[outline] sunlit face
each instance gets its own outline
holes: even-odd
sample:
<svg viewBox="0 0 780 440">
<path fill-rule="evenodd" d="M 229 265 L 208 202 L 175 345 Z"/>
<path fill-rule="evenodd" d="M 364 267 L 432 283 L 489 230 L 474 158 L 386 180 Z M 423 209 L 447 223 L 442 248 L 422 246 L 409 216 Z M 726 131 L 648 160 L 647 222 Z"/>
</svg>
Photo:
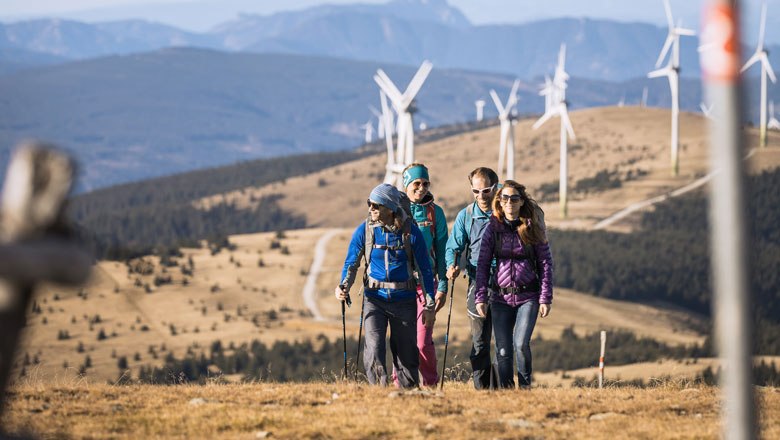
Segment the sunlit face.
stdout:
<svg viewBox="0 0 780 440">
<path fill-rule="evenodd" d="M 368 199 L 367 203 L 370 216 L 372 222 L 380 221 L 387 224 L 387 219 L 392 217 L 392 211 L 388 208 L 383 205 L 375 203 Z"/>
<path fill-rule="evenodd" d="M 491 185 L 488 179 L 487 179 L 482 176 L 477 175 L 472 178 L 471 185 L 471 189 L 477 203 L 481 210 L 486 211 L 490 210 L 490 204 L 496 192 L 496 185 Z"/>
<path fill-rule="evenodd" d="M 414 203 L 418 203 L 422 201 L 424 197 L 428 194 L 430 183 L 427 179 L 419 178 L 409 183 L 409 184 L 406 188 L 406 193 L 410 200 Z"/>
<path fill-rule="evenodd" d="M 506 218 L 513 221 L 519 217 L 520 209 L 523 205 L 524 201 L 521 195 L 515 188 L 506 187 L 501 191 L 500 198 L 500 202 Z"/>
</svg>

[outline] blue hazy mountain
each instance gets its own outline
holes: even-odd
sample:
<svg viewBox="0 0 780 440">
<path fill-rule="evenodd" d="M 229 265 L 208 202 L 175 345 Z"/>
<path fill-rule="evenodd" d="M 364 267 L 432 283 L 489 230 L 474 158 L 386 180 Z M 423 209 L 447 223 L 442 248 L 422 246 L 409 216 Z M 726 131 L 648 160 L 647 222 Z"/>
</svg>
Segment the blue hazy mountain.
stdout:
<svg viewBox="0 0 780 440">
<path fill-rule="evenodd" d="M 465 16 L 442 0 L 398 0 L 385 4 L 328 5 L 269 15 L 245 15 L 224 23 L 205 33 L 192 33 L 157 23 L 137 20 L 91 24 L 57 19 L 45 19 L 0 25 L 0 46 L 73 59 L 148 51 L 173 46 L 189 46 L 238 51 L 326 56 L 400 64 L 417 65 L 423 59 L 431 59 L 436 66 L 498 72 L 529 78 L 552 71 L 559 45 L 566 42 L 568 50 L 567 68 L 572 75 L 584 78 L 621 81 L 644 75 L 651 70 L 666 36 L 666 29 L 654 25 L 603 20 L 563 18 L 512 25 L 471 25 Z M 682 76 L 699 76 L 697 38 L 682 38 Z"/>
</svg>

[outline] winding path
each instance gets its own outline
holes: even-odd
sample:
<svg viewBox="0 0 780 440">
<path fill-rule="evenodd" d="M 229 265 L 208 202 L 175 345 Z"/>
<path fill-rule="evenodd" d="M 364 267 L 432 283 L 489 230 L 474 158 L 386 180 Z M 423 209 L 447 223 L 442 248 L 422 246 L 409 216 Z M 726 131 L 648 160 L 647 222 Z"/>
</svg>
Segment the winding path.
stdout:
<svg viewBox="0 0 780 440">
<path fill-rule="evenodd" d="M 698 179 L 693 182 L 668 193 L 664 194 L 639 202 L 632 204 L 602 220 L 593 226 L 594 231 L 606 228 L 629 215 L 635 212 L 673 197 L 677 197 L 693 190 L 709 182 L 715 174 L 721 170 L 717 169 Z M 757 150 L 753 148 L 742 160 L 750 158 Z"/>
<path fill-rule="evenodd" d="M 326 250 L 328 242 L 341 231 L 338 229 L 331 229 L 321 236 L 315 247 L 314 256 L 303 290 L 303 297 L 305 305 L 310 311 L 313 317 L 317 321 L 324 321 L 325 319 L 318 309 L 317 302 L 317 280 L 322 268 L 323 262 L 326 256 Z"/>
</svg>

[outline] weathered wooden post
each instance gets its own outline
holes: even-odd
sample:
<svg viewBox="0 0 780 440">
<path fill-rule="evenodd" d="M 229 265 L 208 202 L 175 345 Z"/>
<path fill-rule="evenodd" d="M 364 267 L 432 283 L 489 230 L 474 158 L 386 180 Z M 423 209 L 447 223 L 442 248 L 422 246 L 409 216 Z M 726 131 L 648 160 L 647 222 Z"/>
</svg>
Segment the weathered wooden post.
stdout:
<svg viewBox="0 0 780 440">
<path fill-rule="evenodd" d="M 50 146 L 39 144 L 26 144 L 16 151 L 8 168 L 0 205 L 0 414 L 1 417 L 5 401 L 5 389 L 8 384 L 13 366 L 14 356 L 20 333 L 25 324 L 25 315 L 34 285 L 38 282 L 45 281 L 67 284 L 78 284 L 87 280 L 93 259 L 73 240 L 69 239 L 63 219 L 64 204 L 72 185 L 74 170 L 73 164 L 69 158 Z"/>
<path fill-rule="evenodd" d="M 604 361 L 605 357 L 606 335 L 606 331 L 601 330 L 600 335 L 600 346 L 599 369 L 599 379 L 598 377 L 599 385 L 599 389 L 603 388 L 604 374 L 604 367 L 605 363 Z"/>
</svg>

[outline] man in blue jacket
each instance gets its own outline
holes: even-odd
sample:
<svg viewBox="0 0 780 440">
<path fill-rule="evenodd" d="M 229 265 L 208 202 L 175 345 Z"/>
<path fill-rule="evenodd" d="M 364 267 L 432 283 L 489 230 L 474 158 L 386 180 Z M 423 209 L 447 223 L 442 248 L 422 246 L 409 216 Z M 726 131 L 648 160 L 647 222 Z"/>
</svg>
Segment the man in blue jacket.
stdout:
<svg viewBox="0 0 780 440">
<path fill-rule="evenodd" d="M 447 279 L 455 279 L 460 273 L 460 256 L 465 255 L 466 270 L 469 280 L 467 302 L 467 311 L 471 324 L 472 348 L 470 356 L 475 389 L 490 389 L 490 372 L 491 368 L 490 347 L 492 325 L 490 309 L 484 318 L 477 313 L 475 302 L 475 291 L 476 269 L 483 233 L 488 224 L 492 210 L 491 203 L 498 187 L 498 176 L 491 168 L 480 167 L 470 173 L 469 180 L 475 201 L 458 213 L 447 243 L 446 252 Z"/>
<path fill-rule="evenodd" d="M 419 383 L 419 360 L 416 339 L 417 303 L 416 299 L 418 282 L 422 287 L 426 303 L 422 316 L 425 327 L 432 327 L 435 321 L 434 300 L 434 280 L 425 240 L 420 230 L 401 206 L 401 193 L 390 184 L 381 184 L 373 189 L 368 200 L 369 218 L 357 227 L 350 242 L 342 273 L 342 281 L 335 291 L 336 298 L 341 301 L 346 300 L 362 260 L 367 268 L 364 275 L 365 309 L 364 320 L 365 336 L 364 365 L 369 383 L 387 385 L 387 370 L 385 364 L 387 326 L 391 326 L 390 347 L 399 385 L 404 388 L 417 387 Z M 417 280 L 415 273 L 422 279 Z"/>
</svg>

